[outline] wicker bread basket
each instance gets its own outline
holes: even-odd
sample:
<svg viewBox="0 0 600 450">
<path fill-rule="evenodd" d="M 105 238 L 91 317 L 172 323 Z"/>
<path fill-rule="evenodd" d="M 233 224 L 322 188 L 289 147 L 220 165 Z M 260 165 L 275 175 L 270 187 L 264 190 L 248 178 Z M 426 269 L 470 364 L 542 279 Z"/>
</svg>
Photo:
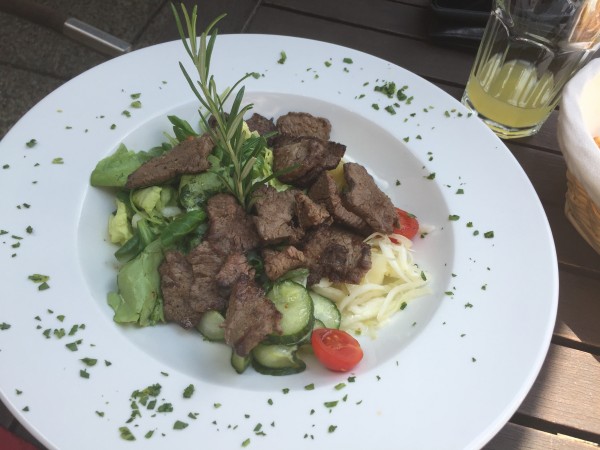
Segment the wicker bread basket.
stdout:
<svg viewBox="0 0 600 450">
<path fill-rule="evenodd" d="M 600 149 L 593 138 L 600 135 L 600 58 L 594 58 L 566 84 L 561 100 L 558 124 L 558 141 L 567 165 L 567 189 L 565 211 L 567 217 L 580 234 L 596 252 L 600 253 Z"/>
</svg>

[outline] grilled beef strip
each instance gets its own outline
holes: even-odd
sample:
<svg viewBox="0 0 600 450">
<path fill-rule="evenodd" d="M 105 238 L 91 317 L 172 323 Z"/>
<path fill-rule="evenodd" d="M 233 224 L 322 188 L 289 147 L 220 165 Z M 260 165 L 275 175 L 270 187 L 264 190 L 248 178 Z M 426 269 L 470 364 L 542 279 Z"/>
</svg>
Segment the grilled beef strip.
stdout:
<svg viewBox="0 0 600 450">
<path fill-rule="evenodd" d="M 270 281 L 274 281 L 289 271 L 298 268 L 307 267 L 307 261 L 303 253 L 294 246 L 286 246 L 283 250 L 267 249 L 262 249 L 262 255 L 266 274 Z"/>
<path fill-rule="evenodd" d="M 297 192 L 295 196 L 296 203 L 295 212 L 299 226 L 303 229 L 307 230 L 308 229 L 323 224 L 331 224 L 333 221 L 332 217 L 324 206 L 315 202 L 308 196 L 302 192 Z"/>
<path fill-rule="evenodd" d="M 232 195 L 225 193 L 221 193 L 215 195 L 208 200 L 207 205 L 207 212 L 209 219 L 209 226 L 206 237 L 206 241 L 210 242 L 214 250 L 224 257 L 234 253 L 244 253 L 249 250 L 258 247 L 260 240 L 252 219 Z"/>
<path fill-rule="evenodd" d="M 330 138 L 331 128 L 331 124 L 328 119 L 321 117 L 317 117 L 305 112 L 291 112 L 278 118 L 276 124 L 277 128 L 281 134 L 298 137 L 301 136 L 307 136 L 316 137 L 327 142 Z"/>
<path fill-rule="evenodd" d="M 274 119 L 269 119 L 255 112 L 246 122 L 248 127 L 251 132 L 256 131 L 262 136 L 264 136 L 269 133 L 277 133 L 277 128 L 273 120 Z M 269 146 L 272 145 L 275 135 L 267 138 L 267 143 Z"/>
<path fill-rule="evenodd" d="M 256 214 L 253 218 L 254 224 L 263 244 L 270 245 L 286 242 L 291 243 L 296 243 L 300 241 L 304 234 L 304 230 L 298 226 L 295 216 L 296 203 L 295 195 L 301 191 L 294 189 L 279 192 L 274 188 L 270 186 L 263 186 L 254 193 Z"/>
<path fill-rule="evenodd" d="M 254 280 L 247 276 L 241 276 L 234 285 L 229 298 L 229 304 L 226 312 L 224 325 L 225 331 L 225 342 L 231 346 L 239 356 L 247 356 L 254 347 L 264 340 L 267 335 L 282 332 L 279 325 L 282 316 L 270 299 L 266 298 L 264 291 L 258 286 Z"/>
<path fill-rule="evenodd" d="M 362 218 L 371 228 L 373 232 L 380 232 L 386 234 L 392 234 L 394 227 L 398 227 L 398 218 L 395 207 L 389 197 L 379 189 L 373 178 L 362 165 L 355 163 L 347 163 L 343 165 L 344 171 L 344 175 L 348 188 L 342 195 L 342 199 L 346 208 Z"/>
<path fill-rule="evenodd" d="M 364 242 L 361 236 L 347 229 L 335 226 L 321 226 L 310 232 L 307 236 L 301 249 L 308 263 L 309 272 L 308 285 L 316 284 L 324 276 L 333 282 L 344 282 L 354 284 L 358 284 L 366 273 L 371 267 L 371 255 L 370 246 Z"/>
<path fill-rule="evenodd" d="M 273 151 L 273 171 L 276 173 L 295 168 L 278 176 L 281 182 L 302 188 L 310 186 L 323 171 L 334 169 L 339 163 L 345 152 L 346 147 L 338 143 L 323 140 L 313 137 L 295 137 L 283 136 L 277 139 Z"/>
<path fill-rule="evenodd" d="M 141 165 L 139 168 L 129 175 L 125 187 L 129 189 L 137 189 L 162 184 L 180 175 L 199 173 L 207 170 L 211 166 L 206 157 L 213 151 L 214 143 L 208 134 L 204 134 L 198 137 L 188 139 L 179 143 L 166 153 L 150 160 Z"/>
<path fill-rule="evenodd" d="M 216 276 L 216 282 L 219 287 L 225 289 L 230 289 L 241 276 L 247 276 L 254 279 L 255 274 L 255 270 L 251 267 L 246 258 L 243 254 L 236 253 L 228 256 Z"/>
<path fill-rule="evenodd" d="M 176 251 L 166 251 L 164 260 L 159 267 L 159 272 L 161 280 L 161 289 L 163 297 L 163 308 L 165 320 L 169 322 L 175 322 L 187 330 L 197 325 L 201 317 L 202 313 L 195 310 L 191 307 L 189 302 L 191 287 L 193 279 L 192 267 L 183 254 Z"/>
<path fill-rule="evenodd" d="M 371 231 L 369 226 L 361 217 L 346 209 L 342 202 L 341 197 L 335 182 L 329 173 L 323 172 L 315 182 L 308 190 L 308 196 L 315 202 L 324 206 L 332 217 L 335 222 L 341 225 L 352 229 L 364 236 L 368 236 Z"/>
</svg>

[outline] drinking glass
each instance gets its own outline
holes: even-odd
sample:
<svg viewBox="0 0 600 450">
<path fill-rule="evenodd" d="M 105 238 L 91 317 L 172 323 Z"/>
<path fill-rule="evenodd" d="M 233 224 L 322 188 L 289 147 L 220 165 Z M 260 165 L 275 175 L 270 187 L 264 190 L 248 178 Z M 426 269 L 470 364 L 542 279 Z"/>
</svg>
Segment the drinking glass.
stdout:
<svg viewBox="0 0 600 450">
<path fill-rule="evenodd" d="M 529 136 L 537 133 L 560 99 L 562 89 L 566 82 L 589 60 L 600 45 L 600 0 L 495 0 L 462 100 L 463 104 L 481 119 L 501 138 L 516 138 Z"/>
</svg>

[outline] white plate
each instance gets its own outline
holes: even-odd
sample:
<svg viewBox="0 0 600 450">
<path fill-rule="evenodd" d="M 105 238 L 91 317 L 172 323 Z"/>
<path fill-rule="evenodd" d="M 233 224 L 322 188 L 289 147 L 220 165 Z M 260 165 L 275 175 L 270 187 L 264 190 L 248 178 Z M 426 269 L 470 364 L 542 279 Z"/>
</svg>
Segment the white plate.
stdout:
<svg viewBox="0 0 600 450">
<path fill-rule="evenodd" d="M 364 53 L 324 43 L 287 37 L 252 35 L 227 35 L 218 37 L 213 66 L 219 86 L 227 87 L 248 71 L 262 75 L 247 81 L 247 100 L 255 103 L 255 111 L 270 116 L 298 109 L 329 117 L 333 125 L 333 139 L 348 145 L 347 156 L 366 165 L 394 202 L 436 229 L 414 245 L 416 261 L 428 272 L 434 294 L 411 303 L 376 339 L 361 337 L 366 359 L 355 369 L 353 383 L 345 375 L 328 372 L 309 358 L 306 372 L 288 377 L 260 376 L 251 370 L 239 377 L 229 368 L 229 352 L 171 324 L 142 330 L 115 325 L 104 297 L 115 285 L 114 249 L 106 241 L 106 220 L 114 206 L 109 193 L 89 187 L 89 175 L 98 160 L 111 154 L 121 142 L 138 151 L 160 143 L 169 127 L 165 115 L 176 114 L 195 121 L 197 104 L 178 67 L 178 60 L 187 61 L 180 42 L 162 44 L 111 60 L 70 81 L 40 102 L 8 134 L 0 145 L 0 228 L 8 232 L 1 236 L 0 322 L 11 325 L 0 333 L 0 396 L 19 420 L 48 447 L 62 449 L 198 448 L 206 441 L 219 448 L 238 448 L 249 438 L 248 448 L 341 448 L 456 449 L 481 447 L 507 422 L 532 385 L 546 355 L 555 319 L 558 292 L 555 250 L 546 217 L 529 180 L 506 148 L 490 131 L 438 88 L 401 68 Z M 156 414 L 141 407 L 141 416 L 129 424 L 132 391 L 157 383 L 163 386 L 157 404 L 172 403 L 173 412 Z M 404 86 L 412 101 L 402 103 L 394 116 L 383 108 L 394 102 L 373 89 L 385 80 Z M 27 276 L 36 273 L 50 276 L 49 289 L 41 291 Z M 133 443 L 121 440 L 118 429 L 127 425 L 137 438 Z M 193 397 L 185 400 L 181 394 L 190 383 L 196 387 Z M 139 109 L 130 108 L 133 93 L 141 93 Z M 181 431 L 172 429 L 177 419 L 190 425 Z M 81 358 L 97 358 L 96 366 L 86 367 Z M 287 53 L 285 64 L 278 64 L 281 50 Z M 79 340 L 77 352 L 64 345 Z M 68 337 L 74 324 L 86 326 Z M 63 327 L 67 336 L 60 338 L 53 333 Z M 25 144 L 33 138 L 38 144 L 30 149 Z M 90 378 L 79 376 L 85 368 Z M 324 403 L 338 400 L 334 408 Z"/>
</svg>

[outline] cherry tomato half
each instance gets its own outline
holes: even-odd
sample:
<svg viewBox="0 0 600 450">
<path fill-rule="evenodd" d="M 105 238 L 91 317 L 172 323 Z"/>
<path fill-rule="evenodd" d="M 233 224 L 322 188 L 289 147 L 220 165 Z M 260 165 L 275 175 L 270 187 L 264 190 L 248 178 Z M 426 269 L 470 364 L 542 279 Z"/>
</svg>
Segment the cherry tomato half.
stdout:
<svg viewBox="0 0 600 450">
<path fill-rule="evenodd" d="M 399 227 L 394 229 L 394 234 L 399 234 L 407 238 L 412 240 L 418 232 L 419 228 L 419 224 L 418 221 L 414 215 L 408 213 L 400 208 L 396 208 L 397 216 L 398 214 Z"/>
<path fill-rule="evenodd" d="M 350 370 L 360 362 L 363 356 L 363 352 L 357 340 L 346 332 L 338 329 L 320 328 L 313 331 L 311 337 L 311 342 L 315 356 L 324 366 L 333 371 L 345 372 Z"/>
</svg>

